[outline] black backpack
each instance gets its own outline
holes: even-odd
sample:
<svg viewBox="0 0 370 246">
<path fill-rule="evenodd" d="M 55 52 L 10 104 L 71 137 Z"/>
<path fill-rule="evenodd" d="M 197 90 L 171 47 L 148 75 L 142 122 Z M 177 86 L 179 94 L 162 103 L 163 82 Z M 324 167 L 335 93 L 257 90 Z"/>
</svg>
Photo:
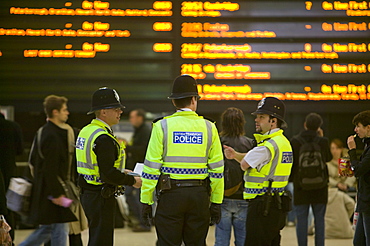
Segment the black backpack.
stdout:
<svg viewBox="0 0 370 246">
<path fill-rule="evenodd" d="M 298 136 L 297 139 L 301 144 L 299 155 L 299 160 L 298 177 L 299 183 L 303 190 L 312 190 L 324 188 L 328 182 L 328 173 L 326 163 L 323 161 L 321 153 L 321 148 L 319 144 L 320 139 L 319 137 L 315 137 L 312 142 L 308 142 L 300 136 Z"/>
</svg>

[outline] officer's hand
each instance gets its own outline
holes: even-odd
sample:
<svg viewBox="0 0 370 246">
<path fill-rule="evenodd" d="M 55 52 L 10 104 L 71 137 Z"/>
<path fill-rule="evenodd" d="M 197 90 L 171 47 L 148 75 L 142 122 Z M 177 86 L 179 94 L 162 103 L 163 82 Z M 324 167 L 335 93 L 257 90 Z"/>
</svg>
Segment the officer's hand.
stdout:
<svg viewBox="0 0 370 246">
<path fill-rule="evenodd" d="M 233 148 L 226 145 L 223 145 L 224 149 L 224 153 L 226 158 L 229 159 L 234 159 L 236 155 L 235 150 Z"/>
<path fill-rule="evenodd" d="M 141 177 L 134 176 L 136 177 L 134 177 L 135 179 L 135 184 L 132 186 L 135 188 L 140 188 L 142 186 L 142 182 Z"/>
<path fill-rule="evenodd" d="M 142 207 L 142 219 L 145 225 L 149 227 L 152 225 L 153 225 L 152 207 L 152 206 L 148 204 L 144 204 L 143 202 Z"/>
<path fill-rule="evenodd" d="M 221 219 L 221 204 L 219 204 L 211 203 L 210 210 L 210 217 L 211 215 L 210 222 L 210 226 L 214 225 L 219 223 Z"/>
</svg>

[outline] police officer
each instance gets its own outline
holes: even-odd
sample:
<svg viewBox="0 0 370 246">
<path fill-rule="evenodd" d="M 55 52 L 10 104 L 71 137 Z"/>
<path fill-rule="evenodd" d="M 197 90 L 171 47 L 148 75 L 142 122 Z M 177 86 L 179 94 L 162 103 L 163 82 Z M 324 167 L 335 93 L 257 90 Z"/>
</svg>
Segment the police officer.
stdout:
<svg viewBox="0 0 370 246">
<path fill-rule="evenodd" d="M 153 199 L 153 193 L 158 183 L 160 195 L 155 217 L 155 223 L 158 239 L 157 245 L 161 246 L 170 245 L 181 245 L 182 241 L 187 245 L 205 245 L 209 224 L 219 223 L 221 213 L 220 206 L 222 202 L 224 185 L 223 176 L 224 164 L 221 144 L 215 124 L 196 114 L 197 104 L 199 98 L 196 79 L 188 75 L 181 75 L 174 80 L 171 96 L 169 98 L 177 109 L 176 113 L 154 122 L 152 132 L 147 151 L 142 178 L 143 184 L 141 191 L 141 201 L 143 205 L 143 216 L 147 221 L 151 220 Z"/>
<path fill-rule="evenodd" d="M 287 126 L 284 120 L 285 110 L 285 104 L 278 99 L 273 97 L 266 97 L 259 102 L 257 110 L 252 114 L 256 116 L 255 122 L 257 134 L 254 135 L 258 146 L 250 150 L 247 154 L 239 153 L 230 147 L 224 145 L 225 151 L 225 156 L 229 159 L 234 159 L 240 162 L 242 169 L 246 171 L 244 176 L 245 184 L 244 198 L 249 202 L 248 206 L 246 228 L 247 232 L 245 245 L 257 246 L 276 245 L 280 245 L 280 231 L 285 225 L 286 214 L 290 203 L 290 198 L 283 194 L 284 188 L 287 185 L 292 165 L 292 149 L 288 140 L 283 134 L 282 128 Z"/>
<path fill-rule="evenodd" d="M 89 124 L 83 128 L 79 134 L 76 144 L 77 170 L 79 174 L 79 184 L 82 189 L 81 202 L 87 217 L 89 226 L 89 246 L 113 245 L 114 223 L 115 208 L 116 204 L 115 199 L 115 195 L 119 195 L 119 187 L 123 185 L 131 185 L 137 188 L 141 187 L 141 181 L 140 177 L 135 177 L 123 172 L 125 163 L 124 145 L 118 142 L 113 133 L 111 127 L 119 122 L 124 107 L 121 103 L 118 93 L 113 89 L 104 87 L 96 91 L 92 97 L 92 106 L 88 114 L 95 113 L 96 118 Z"/>
</svg>

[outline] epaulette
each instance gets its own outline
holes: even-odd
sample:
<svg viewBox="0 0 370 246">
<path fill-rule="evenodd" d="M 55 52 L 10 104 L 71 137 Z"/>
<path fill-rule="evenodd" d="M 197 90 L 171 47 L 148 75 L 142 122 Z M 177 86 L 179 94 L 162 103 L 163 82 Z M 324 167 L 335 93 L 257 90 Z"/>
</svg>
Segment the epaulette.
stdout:
<svg viewBox="0 0 370 246">
<path fill-rule="evenodd" d="M 162 117 L 157 118 L 152 121 L 153 124 L 159 121 L 160 120 L 161 120 L 166 116 L 162 116 Z"/>
<path fill-rule="evenodd" d="M 202 115 L 203 118 L 215 124 L 216 122 L 217 121 L 209 117 L 203 116 Z"/>
</svg>

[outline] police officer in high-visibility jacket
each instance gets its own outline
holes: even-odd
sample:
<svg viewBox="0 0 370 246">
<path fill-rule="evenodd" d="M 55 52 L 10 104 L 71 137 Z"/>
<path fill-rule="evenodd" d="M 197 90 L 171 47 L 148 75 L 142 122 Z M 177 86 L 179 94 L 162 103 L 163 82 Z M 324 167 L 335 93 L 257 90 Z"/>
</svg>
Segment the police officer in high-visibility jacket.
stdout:
<svg viewBox="0 0 370 246">
<path fill-rule="evenodd" d="M 83 128 L 79 134 L 76 145 L 77 170 L 79 174 L 79 184 L 82 190 L 81 198 L 81 202 L 88 220 L 89 228 L 89 246 L 106 246 L 113 245 L 115 205 L 116 206 L 115 196 L 122 194 L 119 188 L 123 185 L 131 185 L 137 188 L 141 187 L 141 178 L 128 175 L 124 172 L 125 160 L 124 145 L 118 141 L 113 134 L 111 127 L 119 122 L 124 106 L 121 104 L 118 93 L 113 89 L 104 87 L 96 91 L 92 97 L 92 108 L 88 114 L 95 113 L 96 118 L 89 124 Z"/>
<path fill-rule="evenodd" d="M 245 172 L 244 180 L 245 184 L 244 199 L 249 201 L 248 206 L 246 228 L 247 231 L 245 245 L 254 246 L 280 245 L 280 231 L 285 225 L 286 214 L 289 209 L 291 201 L 289 194 L 285 193 L 284 189 L 287 184 L 292 165 L 292 149 L 289 141 L 283 134 L 282 128 L 286 127 L 286 122 L 284 121 L 285 109 L 284 103 L 278 99 L 273 97 L 266 97 L 259 102 L 257 110 L 252 114 L 256 116 L 255 122 L 257 134 L 254 135 L 258 146 L 250 150 L 247 154 L 239 153 L 230 147 L 224 145 L 225 151 L 225 156 L 229 159 L 234 159 L 240 162 L 242 168 Z"/>
<path fill-rule="evenodd" d="M 160 194 L 155 216 L 155 224 L 158 240 L 157 245 L 162 246 L 171 245 L 179 245 L 183 242 L 187 245 L 205 245 L 209 225 L 219 222 L 221 214 L 220 205 L 223 199 L 224 186 L 223 173 L 224 168 L 222 148 L 215 124 L 196 114 L 197 104 L 199 98 L 196 79 L 188 75 L 181 75 L 174 80 L 172 92 L 170 98 L 177 109 L 177 113 L 154 122 L 151 136 L 148 147 L 142 176 L 143 184 L 141 191 L 141 201 L 143 205 L 143 217 L 148 223 L 152 216 L 153 192 L 158 184 L 157 190 Z"/>
</svg>

